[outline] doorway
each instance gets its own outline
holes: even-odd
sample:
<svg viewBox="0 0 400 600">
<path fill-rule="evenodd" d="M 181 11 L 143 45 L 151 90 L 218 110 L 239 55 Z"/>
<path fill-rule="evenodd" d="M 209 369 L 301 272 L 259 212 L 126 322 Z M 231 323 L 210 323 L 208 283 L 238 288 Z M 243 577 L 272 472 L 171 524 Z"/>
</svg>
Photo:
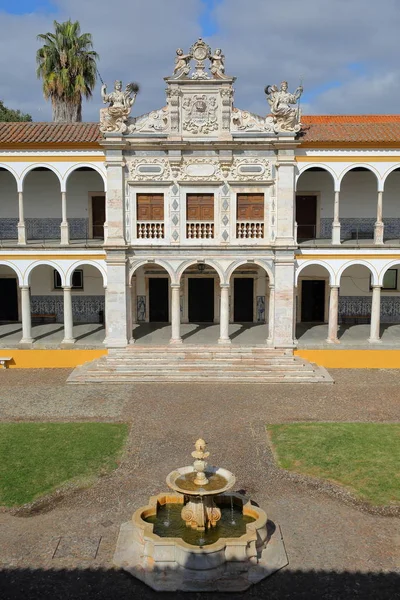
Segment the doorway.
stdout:
<svg viewBox="0 0 400 600">
<path fill-rule="evenodd" d="M 92 238 L 98 238 L 103 239 L 104 237 L 105 208 L 105 195 L 95 195 L 91 197 L 92 211 Z"/>
<path fill-rule="evenodd" d="M 13 278 L 0 278 L 0 321 L 18 321 L 18 305 L 17 284 L 17 280 Z"/>
<path fill-rule="evenodd" d="M 168 278 L 149 278 L 149 322 L 169 322 L 169 282 Z"/>
<path fill-rule="evenodd" d="M 302 283 L 301 316 L 301 322 L 324 322 L 325 304 L 325 280 L 304 280 Z"/>
<path fill-rule="evenodd" d="M 299 240 L 316 239 L 316 225 L 317 203 L 317 196 L 309 195 L 298 195 L 296 198 L 296 211 L 297 233 L 297 239 Z"/>
<path fill-rule="evenodd" d="M 253 297 L 254 278 L 240 278 L 234 278 L 234 322 L 253 322 Z"/>
<path fill-rule="evenodd" d="M 214 322 L 214 278 L 199 277 L 201 278 L 188 278 L 189 290 L 188 306 L 189 310 L 189 322 Z"/>
</svg>

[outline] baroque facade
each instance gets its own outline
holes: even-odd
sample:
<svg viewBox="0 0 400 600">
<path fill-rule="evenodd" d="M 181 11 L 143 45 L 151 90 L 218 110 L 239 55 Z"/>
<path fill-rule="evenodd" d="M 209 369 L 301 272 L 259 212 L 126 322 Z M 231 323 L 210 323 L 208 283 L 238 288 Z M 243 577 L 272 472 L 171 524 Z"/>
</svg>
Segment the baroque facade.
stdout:
<svg viewBox="0 0 400 600">
<path fill-rule="evenodd" d="M 296 323 L 328 323 L 327 342 L 337 344 L 339 324 L 369 323 L 368 343 L 380 342 L 380 324 L 400 322 L 400 191 L 400 117 L 302 117 L 299 106 L 302 87 L 290 94 L 287 83 L 265 87 L 267 116 L 258 116 L 234 106 L 234 78 L 226 75 L 223 55 L 200 40 L 186 53 L 178 49 L 173 75 L 166 78 L 166 106 L 142 116 L 130 116 L 138 88 L 117 81 L 111 94 L 103 85 L 102 96 L 107 107 L 101 109 L 100 124 L 0 123 L 0 289 L 1 293 L 0 322 L 22 321 L 22 345 L 33 344 L 32 323 L 47 319 L 64 324 L 62 343 L 73 346 L 76 323 L 105 323 L 105 345 L 118 348 L 134 342 L 134 323 L 170 322 L 172 344 L 181 344 L 181 323 L 219 323 L 219 344 L 230 344 L 229 323 L 265 323 L 265 345 L 290 350 L 296 346 Z"/>
</svg>

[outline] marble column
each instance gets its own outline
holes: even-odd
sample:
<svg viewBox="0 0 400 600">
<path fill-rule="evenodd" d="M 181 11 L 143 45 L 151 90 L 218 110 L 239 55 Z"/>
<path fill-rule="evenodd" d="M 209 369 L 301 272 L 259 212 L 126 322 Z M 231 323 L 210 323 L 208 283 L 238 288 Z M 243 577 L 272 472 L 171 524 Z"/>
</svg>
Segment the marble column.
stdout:
<svg viewBox="0 0 400 600">
<path fill-rule="evenodd" d="M 64 338 L 61 344 L 71 344 L 75 343 L 75 339 L 73 337 L 73 323 L 72 300 L 72 288 L 67 286 L 63 287 L 64 297 L 64 304 L 63 308 L 64 316 Z"/>
<path fill-rule="evenodd" d="M 128 330 L 127 307 L 126 295 L 128 290 L 127 281 L 127 269 L 125 252 L 120 250 L 108 250 L 106 259 L 107 269 L 107 284 L 105 305 L 106 337 L 104 343 L 108 348 L 121 347 L 125 347 L 128 343 Z"/>
<path fill-rule="evenodd" d="M 180 335 L 180 324 L 181 320 L 180 309 L 180 284 L 171 284 L 171 335 L 170 344 L 178 344 L 182 343 L 182 339 Z"/>
<path fill-rule="evenodd" d="M 18 245 L 26 245 L 26 229 L 24 217 L 24 206 L 23 193 L 21 190 L 18 194 L 18 202 L 19 218 L 17 227 L 18 233 Z"/>
<path fill-rule="evenodd" d="M 20 286 L 21 296 L 22 335 L 22 339 L 20 340 L 20 344 L 32 344 L 34 340 L 32 337 L 31 328 L 31 314 L 30 295 L 30 291 L 29 286 Z"/>
<path fill-rule="evenodd" d="M 370 332 L 369 343 L 375 344 L 376 343 L 381 343 L 380 336 L 380 320 L 381 298 L 381 286 L 373 285 L 372 288 L 372 300 L 371 317 Z"/>
<path fill-rule="evenodd" d="M 218 344 L 230 344 L 231 342 L 229 335 L 229 292 L 230 288 L 229 284 L 221 284 L 220 287 L 221 294 L 220 301 L 220 336 L 218 340 Z"/>
<path fill-rule="evenodd" d="M 61 191 L 62 209 L 62 221 L 60 226 L 61 238 L 61 245 L 69 245 L 69 225 L 67 219 L 67 204 L 66 191 L 62 192 Z"/>
<path fill-rule="evenodd" d="M 133 327 L 132 306 L 132 282 L 127 285 L 126 293 L 127 311 L 127 338 L 129 344 L 133 344 L 135 341 L 133 337 Z"/>
<path fill-rule="evenodd" d="M 332 226 L 332 244 L 337 245 L 341 243 L 341 227 L 339 219 L 339 208 L 340 192 L 335 190 L 334 195 L 334 218 Z"/>
<path fill-rule="evenodd" d="M 339 290 L 339 286 L 331 285 L 330 288 L 329 311 L 328 336 L 326 340 L 329 343 L 335 344 L 339 342 L 337 335 L 338 327 L 338 310 Z"/>
<path fill-rule="evenodd" d="M 282 252 L 275 257 L 275 279 L 274 308 L 274 318 L 273 322 L 274 326 L 274 347 L 289 350 L 294 348 L 296 344 L 294 333 L 293 313 L 294 293 L 294 256 L 293 252 Z"/>
<path fill-rule="evenodd" d="M 268 323 L 268 336 L 266 341 L 268 346 L 274 346 L 274 315 L 275 307 L 274 309 L 275 295 L 275 286 L 270 284 L 269 290 Z"/>
<path fill-rule="evenodd" d="M 377 219 L 375 223 L 374 232 L 374 245 L 383 245 L 384 225 L 382 218 L 383 216 L 383 191 L 378 191 L 377 212 Z"/>
</svg>

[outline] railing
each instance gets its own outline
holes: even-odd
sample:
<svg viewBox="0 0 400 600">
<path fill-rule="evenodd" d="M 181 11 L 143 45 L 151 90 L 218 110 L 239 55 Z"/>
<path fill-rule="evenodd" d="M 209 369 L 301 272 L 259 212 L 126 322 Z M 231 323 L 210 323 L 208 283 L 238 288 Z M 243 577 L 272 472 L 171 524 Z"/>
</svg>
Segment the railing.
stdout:
<svg viewBox="0 0 400 600">
<path fill-rule="evenodd" d="M 159 221 L 155 221 L 143 222 L 139 221 L 137 224 L 137 239 L 164 239 L 164 222 Z"/>
<path fill-rule="evenodd" d="M 193 222 L 187 222 L 186 229 L 187 239 L 214 239 L 214 222 L 196 221 Z"/>
<path fill-rule="evenodd" d="M 260 238 L 264 238 L 264 222 L 242 221 L 238 221 L 236 224 L 236 237 L 239 239 Z"/>
<path fill-rule="evenodd" d="M 374 229 L 361 226 L 354 226 L 350 232 L 350 239 L 353 240 L 357 240 L 355 241 L 367 239 L 372 240 L 374 239 Z"/>
<path fill-rule="evenodd" d="M 34 233 L 30 229 L 28 219 L 25 222 L 25 227 L 26 245 L 44 248 L 58 246 L 61 240 L 61 233 L 58 227 L 57 236 L 49 231 L 45 219 L 41 222 L 40 221 L 35 224 Z M 82 247 L 98 246 L 104 243 L 104 237 L 100 238 L 93 238 L 89 237 L 89 225 L 87 219 L 81 235 L 77 238 L 72 238 L 70 229 L 69 241 L 69 245 L 84 246 Z M 18 246 L 18 229 L 16 226 L 14 235 L 2 235 L 0 231 L 0 248 Z"/>
<path fill-rule="evenodd" d="M 297 243 L 316 239 L 316 224 L 297 224 L 296 231 L 297 232 L 296 239 Z"/>
</svg>

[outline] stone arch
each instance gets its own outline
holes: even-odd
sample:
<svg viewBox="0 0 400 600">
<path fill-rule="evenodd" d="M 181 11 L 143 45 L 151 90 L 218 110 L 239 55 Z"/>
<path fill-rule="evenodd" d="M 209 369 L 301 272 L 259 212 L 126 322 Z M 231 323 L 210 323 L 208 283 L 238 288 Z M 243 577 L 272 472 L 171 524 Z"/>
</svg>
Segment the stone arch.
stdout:
<svg viewBox="0 0 400 600">
<path fill-rule="evenodd" d="M 148 264 L 155 264 L 165 269 L 170 277 L 171 284 L 177 283 L 176 274 L 172 266 L 168 262 L 161 260 L 157 259 L 151 260 L 153 259 L 143 259 L 137 261 L 132 264 L 129 270 L 128 281 L 130 283 L 133 275 L 137 270 L 139 268 Z"/>
<path fill-rule="evenodd" d="M 259 266 L 266 271 L 269 279 L 270 285 L 274 285 L 274 274 L 270 266 L 263 261 L 258 259 L 256 259 L 250 262 L 247 260 L 238 260 L 231 263 L 225 272 L 225 277 L 226 283 L 230 284 L 231 278 L 234 271 L 241 266 L 246 265 L 255 265 Z"/>
<path fill-rule="evenodd" d="M 317 168 L 325 171 L 329 173 L 333 179 L 334 189 L 336 192 L 339 188 L 339 177 L 337 173 L 329 166 L 325 164 L 315 163 L 310 163 L 312 164 L 307 164 L 299 170 L 298 174 L 296 178 L 296 191 L 297 189 L 297 184 L 302 174 L 309 170 L 313 168 Z"/>
<path fill-rule="evenodd" d="M 400 164 L 398 163 L 389 167 L 386 171 L 382 176 L 382 192 L 384 189 L 386 181 L 390 174 L 396 170 L 400 170 Z"/>
<path fill-rule="evenodd" d="M 212 268 L 216 271 L 218 275 L 220 280 L 220 284 L 226 283 L 223 269 L 216 261 L 212 260 L 205 259 L 201 263 L 207 265 Z M 180 265 L 176 272 L 176 283 L 180 283 L 183 274 L 185 270 L 192 266 L 199 264 L 199 259 L 195 260 L 188 260 Z"/>
<path fill-rule="evenodd" d="M 91 266 L 97 269 L 100 273 L 102 275 L 104 288 L 107 286 L 107 273 L 105 268 L 100 264 L 94 261 L 82 259 L 74 263 L 67 269 L 65 277 L 65 284 L 67 287 L 71 287 L 72 281 L 72 276 L 75 270 L 81 266 L 85 266 L 86 265 Z"/>
<path fill-rule="evenodd" d="M 20 178 L 17 173 L 17 172 L 8 165 L 3 163 L 0 163 L 0 169 L 3 169 L 9 172 L 14 178 L 17 186 L 17 190 L 20 191 L 19 186 L 20 182 Z"/>
<path fill-rule="evenodd" d="M 400 258 L 398 259 L 392 260 L 392 261 L 384 266 L 381 270 L 379 274 L 378 281 L 377 285 L 383 285 L 384 276 L 388 269 L 398 266 L 400 269 Z"/>
<path fill-rule="evenodd" d="M 377 189 L 379 192 L 382 188 L 383 183 L 381 175 L 375 167 L 367 163 L 353 163 L 344 169 L 340 174 L 338 180 L 339 186 L 341 186 L 343 179 L 347 173 L 357 168 L 362 168 L 367 170 L 371 172 L 375 175 L 377 182 Z"/>
<path fill-rule="evenodd" d="M 46 265 L 58 271 L 59 275 L 60 274 L 62 286 L 66 286 L 66 279 L 65 274 L 61 267 L 56 263 L 52 261 L 44 260 L 39 260 L 29 265 L 24 274 L 24 285 L 29 286 L 31 274 L 35 268 L 41 266 Z"/>
<path fill-rule="evenodd" d="M 341 266 L 337 273 L 336 278 L 336 285 L 340 286 L 340 283 L 343 272 L 350 267 L 359 265 L 364 266 L 371 272 L 372 276 L 372 285 L 378 285 L 378 274 L 375 267 L 370 263 L 366 261 L 362 260 L 356 260 L 354 261 L 349 261 Z"/>
<path fill-rule="evenodd" d="M 51 171 L 55 174 L 58 179 L 60 186 L 60 193 L 62 188 L 62 177 L 59 171 L 54 167 L 50 164 L 42 163 L 32 163 L 22 172 L 21 177 L 21 189 L 23 189 L 26 177 L 29 173 L 39 168 L 43 168 Z"/>
<path fill-rule="evenodd" d="M 295 285 L 297 286 L 300 273 L 307 267 L 311 266 L 316 265 L 320 266 L 326 269 L 329 275 L 329 281 L 330 285 L 334 285 L 335 281 L 335 274 L 334 270 L 330 264 L 322 260 L 315 260 L 311 261 L 307 261 L 300 265 L 296 271 L 295 276 Z"/>
<path fill-rule="evenodd" d="M 5 266 L 11 268 L 15 273 L 18 279 L 19 286 L 25 285 L 24 284 L 24 278 L 22 273 L 18 267 L 18 266 L 13 263 L 9 261 L 4 260 L 0 260 L 0 266 Z"/>
<path fill-rule="evenodd" d="M 101 176 L 103 183 L 105 193 L 107 190 L 107 179 L 105 173 L 101 170 L 99 166 L 95 164 L 85 163 L 76 163 L 69 168 L 63 175 L 63 186 L 62 191 L 66 191 L 67 184 L 69 176 L 75 171 L 83 167 L 89 168 L 97 172 Z"/>
</svg>

